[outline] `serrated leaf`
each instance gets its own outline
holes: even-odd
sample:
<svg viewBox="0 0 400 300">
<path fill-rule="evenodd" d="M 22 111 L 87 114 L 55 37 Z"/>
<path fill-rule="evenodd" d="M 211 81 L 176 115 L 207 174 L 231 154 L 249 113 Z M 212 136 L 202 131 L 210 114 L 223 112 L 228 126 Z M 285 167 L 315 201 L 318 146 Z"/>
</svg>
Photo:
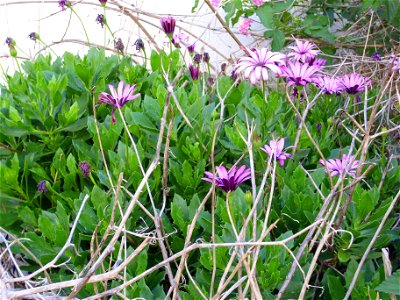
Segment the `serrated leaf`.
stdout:
<svg viewBox="0 0 400 300">
<path fill-rule="evenodd" d="M 375 289 L 376 291 L 383 292 L 389 294 L 400 296 L 400 270 L 397 270 L 393 275 L 389 277 L 384 281 L 377 287 Z"/>
</svg>

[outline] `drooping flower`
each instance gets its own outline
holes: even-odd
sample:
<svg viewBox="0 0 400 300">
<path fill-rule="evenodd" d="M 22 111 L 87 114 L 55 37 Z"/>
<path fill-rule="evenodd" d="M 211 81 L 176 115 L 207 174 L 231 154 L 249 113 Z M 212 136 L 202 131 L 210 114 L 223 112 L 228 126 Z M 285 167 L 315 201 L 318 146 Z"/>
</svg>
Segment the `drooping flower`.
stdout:
<svg viewBox="0 0 400 300">
<path fill-rule="evenodd" d="M 208 176 L 201 179 L 209 182 L 213 182 L 214 177 L 216 186 L 220 187 L 224 192 L 230 192 L 236 190 L 239 185 L 245 181 L 251 178 L 251 169 L 245 167 L 247 166 L 243 165 L 239 167 L 233 166 L 228 172 L 224 166 L 217 166 L 216 171 L 215 178 L 213 173 L 205 171 L 205 175 Z"/>
<path fill-rule="evenodd" d="M 10 54 L 13 57 L 17 57 L 16 43 L 15 40 L 10 37 L 7 37 L 5 43 L 6 44 L 7 44 L 9 48 Z"/>
<path fill-rule="evenodd" d="M 258 6 L 258 7 L 263 5 L 264 1 L 263 3 L 263 0 L 252 0 L 252 3 L 257 6 Z"/>
<path fill-rule="evenodd" d="M 282 72 L 281 76 L 287 78 L 289 86 L 294 85 L 299 85 L 304 86 L 308 83 L 312 82 L 317 77 L 315 73 L 321 69 L 317 66 L 311 66 L 306 63 L 300 63 L 298 60 L 294 63 L 290 62 L 285 66 L 281 66 L 281 72 Z"/>
<path fill-rule="evenodd" d="M 192 45 L 187 46 L 187 49 L 190 54 L 193 54 L 195 49 L 195 44 L 190 44 Z"/>
<path fill-rule="evenodd" d="M 45 180 L 41 180 L 41 182 L 40 180 L 37 186 L 37 190 L 41 193 L 45 193 L 49 191 L 48 190 L 46 187 L 46 182 Z"/>
<path fill-rule="evenodd" d="M 245 78 L 250 79 L 251 84 L 256 84 L 256 82 L 262 80 L 266 81 L 269 79 L 268 72 L 268 68 L 275 73 L 281 72 L 279 67 L 277 63 L 283 63 L 284 55 L 280 53 L 270 51 L 266 48 L 259 49 L 261 50 L 255 49 L 253 50 L 247 49 L 248 56 L 240 58 L 235 71 L 236 73 L 243 72 Z"/>
<path fill-rule="evenodd" d="M 374 53 L 371 57 L 372 60 L 377 61 L 381 61 L 381 57 L 378 52 L 374 52 Z"/>
<path fill-rule="evenodd" d="M 193 80 L 197 80 L 199 78 L 200 68 L 192 65 L 189 65 L 189 71 L 191 76 Z"/>
<path fill-rule="evenodd" d="M 313 82 L 315 86 L 319 88 L 324 94 L 339 94 L 342 92 L 342 88 L 340 84 L 339 86 L 338 80 L 337 78 L 328 76 L 326 75 L 322 75 L 314 78 Z"/>
<path fill-rule="evenodd" d="M 354 177 L 356 173 L 356 171 L 359 165 L 359 161 L 355 160 L 355 156 L 350 155 L 349 158 L 345 153 L 344 155 L 343 153 L 341 161 L 340 159 L 328 159 L 326 162 L 322 159 L 318 162 L 325 167 L 325 172 L 330 173 L 331 176 L 335 176 L 337 175 L 339 176 L 348 174 L 352 177 Z"/>
<path fill-rule="evenodd" d="M 297 39 L 295 39 L 296 46 L 288 46 L 289 49 L 292 49 L 292 52 L 288 54 L 289 56 L 294 58 L 295 61 L 307 62 L 307 60 L 315 58 L 315 56 L 321 52 L 320 50 L 316 49 L 316 45 L 308 41 L 304 41 Z"/>
<path fill-rule="evenodd" d="M 272 159 L 276 159 L 279 160 L 280 165 L 284 167 L 284 161 L 289 158 L 291 158 L 291 155 L 287 153 L 283 152 L 284 144 L 284 139 L 282 138 L 278 140 L 273 139 L 269 141 L 269 145 L 263 145 L 265 146 L 260 149 L 265 152 L 270 156 L 272 156 Z"/>
<path fill-rule="evenodd" d="M 31 32 L 28 36 L 30 40 L 35 41 L 39 39 L 40 38 L 38 34 L 35 32 Z"/>
<path fill-rule="evenodd" d="M 135 41 L 134 46 L 135 46 L 137 51 L 139 51 L 144 49 L 144 43 L 142 39 L 139 38 Z"/>
<path fill-rule="evenodd" d="M 59 0 L 58 2 L 60 8 L 61 6 L 62 11 L 65 11 L 66 8 L 64 7 L 67 7 L 69 5 L 69 1 L 67 0 Z"/>
<path fill-rule="evenodd" d="M 202 54 L 196 53 L 193 58 L 193 62 L 197 64 L 201 64 L 200 63 L 202 59 Z"/>
<path fill-rule="evenodd" d="M 99 102 L 109 105 L 113 107 L 112 112 L 112 122 L 114 125 L 116 124 L 115 111 L 116 108 L 121 108 L 129 101 L 138 98 L 141 94 L 134 94 L 135 89 L 137 84 L 131 86 L 128 84 L 125 85 L 123 81 L 120 81 L 117 90 L 115 90 L 114 86 L 110 84 L 109 87 L 111 94 L 105 92 L 101 92 L 99 96 Z"/>
<path fill-rule="evenodd" d="M 96 23 L 100 24 L 102 28 L 103 26 L 104 28 L 105 20 L 105 16 L 102 14 L 98 14 L 98 16 L 96 18 Z"/>
<path fill-rule="evenodd" d="M 371 81 L 367 78 L 361 75 L 356 73 L 351 73 L 353 74 L 347 74 L 339 78 L 338 81 L 339 86 L 348 93 L 351 94 L 357 94 L 365 90 L 366 86 L 370 85 Z"/>
<path fill-rule="evenodd" d="M 176 22 L 175 18 L 174 18 L 170 16 L 169 17 L 165 17 L 160 19 L 160 21 L 162 28 L 166 35 L 172 38 L 175 28 Z"/>
<path fill-rule="evenodd" d="M 244 35 L 248 36 L 250 35 L 250 31 L 249 30 L 253 21 L 252 20 L 248 18 L 245 18 L 240 21 L 238 25 L 239 32 Z"/>
<path fill-rule="evenodd" d="M 7 37 L 5 41 L 5 45 L 6 43 L 8 47 L 15 46 L 16 43 L 15 42 L 11 37 Z"/>
<path fill-rule="evenodd" d="M 205 63 L 209 63 L 210 59 L 210 56 L 208 52 L 204 52 L 202 56 L 203 62 Z"/>
<path fill-rule="evenodd" d="M 90 165 L 87 161 L 83 161 L 79 163 L 79 167 L 81 171 L 84 176 L 89 177 L 90 173 L 91 166 Z"/>
<path fill-rule="evenodd" d="M 175 47 L 180 48 L 181 43 L 186 44 L 188 43 L 189 37 L 189 36 L 184 33 L 180 32 L 177 34 L 173 35 L 172 39 L 171 40 Z"/>
<path fill-rule="evenodd" d="M 114 41 L 114 46 L 117 51 L 122 54 L 123 54 L 124 49 L 124 45 L 121 39 L 122 38 L 119 38 Z"/>
</svg>

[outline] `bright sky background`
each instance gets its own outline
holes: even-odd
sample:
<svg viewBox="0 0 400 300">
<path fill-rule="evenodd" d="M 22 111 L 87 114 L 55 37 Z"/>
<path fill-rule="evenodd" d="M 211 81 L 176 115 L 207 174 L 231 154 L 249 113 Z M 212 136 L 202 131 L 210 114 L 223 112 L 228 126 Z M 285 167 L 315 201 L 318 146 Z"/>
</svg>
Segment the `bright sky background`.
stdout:
<svg viewBox="0 0 400 300">
<path fill-rule="evenodd" d="M 7 37 L 12 37 L 17 43 L 19 56 L 31 58 L 43 47 L 39 42 L 35 43 L 28 38 L 29 33 L 36 31 L 47 45 L 63 40 L 68 41 L 86 41 L 85 35 L 79 19 L 73 14 L 70 21 L 71 10 L 61 11 L 58 5 L 58 1 L 40 0 L 0 0 L 0 62 L 7 73 L 12 73 L 14 68 L 13 60 L 8 57 L 9 49 L 4 42 Z M 166 36 L 160 29 L 159 17 L 169 15 L 173 16 L 178 20 L 177 25 L 205 41 L 205 43 L 197 42 L 196 51 L 205 50 L 211 54 L 211 62 L 217 66 L 230 57 L 236 58 L 241 55 L 237 45 L 229 35 L 223 32 L 220 24 L 205 3 L 201 0 L 196 14 L 190 13 L 195 0 L 115 0 L 125 7 L 132 8 L 134 16 L 140 19 L 141 23 L 156 41 L 159 47 L 165 47 Z M 154 48 L 149 45 L 147 38 L 134 22 L 109 1 L 107 8 L 106 17 L 111 29 L 117 38 L 121 38 L 128 53 L 137 54 L 134 44 L 135 40 L 139 37 L 143 39 L 147 48 Z M 97 0 L 72 1 L 74 9 L 83 21 L 91 43 L 104 45 L 104 29 L 94 21 L 99 13 L 103 13 L 103 9 Z M 88 47 L 75 42 L 65 42 L 51 47 L 60 56 L 65 50 L 77 54 L 86 53 Z M 113 48 L 111 33 L 106 32 L 106 46 Z M 237 34 L 244 44 L 252 43 L 252 38 Z M 189 42 L 196 41 L 192 35 Z M 209 46 L 214 47 L 219 53 L 212 50 Z M 223 14 L 222 8 L 218 12 Z"/>
</svg>

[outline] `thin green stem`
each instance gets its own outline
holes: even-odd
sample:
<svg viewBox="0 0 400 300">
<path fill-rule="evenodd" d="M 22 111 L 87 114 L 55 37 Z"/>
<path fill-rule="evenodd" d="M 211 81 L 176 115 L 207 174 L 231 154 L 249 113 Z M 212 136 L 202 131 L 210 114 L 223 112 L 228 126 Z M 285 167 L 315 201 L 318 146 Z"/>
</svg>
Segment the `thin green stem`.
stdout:
<svg viewBox="0 0 400 300">
<path fill-rule="evenodd" d="M 76 12 L 71 6 L 68 6 L 71 10 L 77 17 L 82 25 L 87 41 L 89 48 L 91 44 L 90 43 L 88 35 L 83 22 L 82 20 Z"/>
</svg>

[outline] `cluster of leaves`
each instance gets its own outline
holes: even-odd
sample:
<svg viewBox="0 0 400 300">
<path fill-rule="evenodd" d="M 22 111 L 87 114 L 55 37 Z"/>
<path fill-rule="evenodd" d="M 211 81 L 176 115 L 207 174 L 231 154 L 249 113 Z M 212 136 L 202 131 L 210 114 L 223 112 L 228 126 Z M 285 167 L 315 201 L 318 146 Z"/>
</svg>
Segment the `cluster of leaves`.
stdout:
<svg viewBox="0 0 400 300">
<path fill-rule="evenodd" d="M 113 182 L 117 182 L 120 172 L 124 174 L 124 187 L 134 192 L 142 177 L 138 162 L 118 114 L 116 126 L 112 124 L 109 107 L 97 105 L 98 93 L 106 90 L 106 84 L 115 84 L 121 80 L 136 85 L 141 97 L 124 106 L 123 111 L 129 130 L 135 138 L 142 165 L 147 168 L 155 152 L 161 117 L 168 92 L 162 73 L 169 68 L 171 79 L 181 70 L 178 49 L 169 54 L 152 52 L 150 71 L 126 59 L 115 56 L 106 57 L 103 51 L 92 48 L 83 58 L 67 53 L 53 61 L 50 56 L 39 56 L 35 61 L 23 63 L 24 73 L 7 77 L 7 86 L 1 86 L 0 107 L 0 177 L 0 226 L 17 236 L 27 238 L 22 242 L 42 264 L 51 260 L 63 245 L 85 194 L 90 194 L 90 200 L 84 208 L 73 238 L 74 247 L 66 251 L 61 259 L 68 262 L 66 266 L 50 271 L 50 280 L 57 281 L 71 279 L 84 268 L 90 259 L 94 240 L 101 239 L 109 224 L 113 210 L 111 189 L 100 150 L 100 139 Z M 148 181 L 157 208 L 162 206 L 162 175 L 167 176 L 169 191 L 166 213 L 161 218 L 165 232 L 172 233 L 168 238 L 170 250 L 175 253 L 183 249 L 188 227 L 210 186 L 201 179 L 210 167 L 212 138 L 219 124 L 219 95 L 226 96 L 224 121 L 218 137 L 214 155 L 215 164 L 233 165 L 247 149 L 240 135 L 246 135 L 246 121 L 253 120 L 255 126 L 254 137 L 255 164 L 257 183 L 265 169 L 265 155 L 259 148 L 272 138 L 282 136 L 290 143 L 294 142 L 298 127 L 295 115 L 286 100 L 284 91 L 270 91 L 265 99 L 261 90 L 244 81 L 231 89 L 234 83 L 230 77 L 218 77 L 214 86 L 201 83 L 183 84 L 191 78 L 188 71 L 178 79 L 174 92 L 192 127 L 188 125 L 174 105 L 169 116 L 172 120 L 167 174 L 163 174 L 161 164 Z M 350 234 L 336 235 L 334 246 L 325 251 L 319 262 L 320 285 L 325 286 L 325 299 L 341 299 L 360 258 L 369 242 L 400 183 L 400 170 L 396 161 L 391 161 L 383 187 L 378 186 L 388 164 L 383 144 L 369 153 L 368 159 L 376 164 L 372 175 L 357 187 L 343 228 L 353 234 L 355 240 L 349 250 Z M 281 219 L 269 238 L 278 240 L 287 237 L 312 223 L 322 205 L 320 196 L 302 168 L 310 170 L 311 176 L 324 194 L 329 194 L 329 181 L 318 161 L 320 157 L 304 132 L 295 156 L 285 167 L 277 170 L 277 191 L 274 196 L 271 216 L 273 220 Z M 379 249 L 387 246 L 396 254 L 400 253 L 398 229 L 392 227 L 396 219 L 391 218 L 386 224 L 362 272 L 353 294 L 354 299 L 376 298 L 378 291 L 382 299 L 388 299 L 394 280 L 385 276 Z M 344 130 L 338 128 L 335 113 L 344 101 L 337 96 L 323 96 L 308 117 L 310 131 L 326 157 L 337 157 L 339 153 L 347 153 L 351 142 Z M 257 266 L 260 287 L 266 300 L 272 299 L 282 283 L 293 261 L 291 256 L 280 246 L 262 248 Z M 163 299 L 168 289 L 164 270 L 159 270 L 127 288 L 127 298 L 142 297 L 149 299 Z M 211 248 L 190 252 L 188 267 L 200 289 L 209 293 L 213 263 Z M 218 191 L 215 212 L 215 236 L 217 242 L 235 242 L 234 233 L 226 210 L 224 195 Z M 131 278 L 163 260 L 158 247 L 149 246 L 127 267 L 127 278 Z M 251 188 L 245 184 L 231 195 L 230 204 L 236 227 L 240 228 L 252 204 L 246 194 Z M 206 205 L 196 224 L 192 239 L 210 241 L 212 232 L 211 207 Z M 133 231 L 151 224 L 151 220 L 137 208 L 133 212 L 127 224 L 127 230 Z M 230 256 L 229 248 L 217 248 L 217 279 L 221 278 Z M 25 271 L 37 270 L 37 262 L 22 247 L 15 245 L 12 250 L 21 253 L 28 264 Z M 196 299 L 200 297 L 193 283 L 188 281 L 180 290 L 184 299 Z M 286 296 L 295 298 L 302 285 L 302 278 L 299 272 L 291 283 Z M 129 235 L 127 253 L 131 253 L 142 240 Z M 104 262 L 104 269 L 110 269 L 116 263 L 120 244 L 117 244 L 113 258 Z M 91 163 L 90 177 L 81 173 L 78 164 L 83 161 Z M 79 295 L 83 297 L 94 293 L 94 285 L 86 285 Z M 120 200 L 122 210 L 128 205 L 130 197 L 121 191 Z M 39 192 L 36 185 L 45 179 L 48 192 Z M 301 241 L 296 239 L 287 245 L 294 252 Z M 140 198 L 144 206 L 151 207 L 145 192 Z M 115 286 L 117 282 L 109 282 L 107 286 L 96 286 L 99 291 Z M 303 265 L 309 265 L 311 254 L 299 262 Z M 265 202 L 260 201 L 259 212 L 265 211 Z M 249 157 L 244 154 L 243 163 L 249 165 Z M 393 269 L 399 269 L 399 263 L 393 260 Z"/>
<path fill-rule="evenodd" d="M 339 42 L 357 50 L 360 36 L 348 36 L 340 34 L 357 23 L 356 29 L 368 28 L 371 17 L 367 14 L 372 12 L 378 19 L 372 23 L 371 33 L 375 33 L 373 38 L 375 44 L 383 44 L 385 49 L 389 51 L 396 48 L 396 43 L 399 39 L 400 22 L 397 17 L 400 13 L 400 2 L 390 0 L 354 0 L 350 1 L 322 0 L 303 1 L 299 0 L 266 1 L 260 6 L 253 5 L 253 1 L 231 0 L 222 2 L 222 7 L 225 12 L 225 21 L 233 27 L 242 17 L 257 16 L 265 29 L 264 36 L 272 39 L 272 51 L 280 51 L 285 45 L 285 38 L 295 36 L 314 40 L 319 42 L 325 51 L 335 51 L 338 46 L 334 45 Z M 381 35 L 376 33 L 382 30 L 386 33 Z"/>
</svg>

